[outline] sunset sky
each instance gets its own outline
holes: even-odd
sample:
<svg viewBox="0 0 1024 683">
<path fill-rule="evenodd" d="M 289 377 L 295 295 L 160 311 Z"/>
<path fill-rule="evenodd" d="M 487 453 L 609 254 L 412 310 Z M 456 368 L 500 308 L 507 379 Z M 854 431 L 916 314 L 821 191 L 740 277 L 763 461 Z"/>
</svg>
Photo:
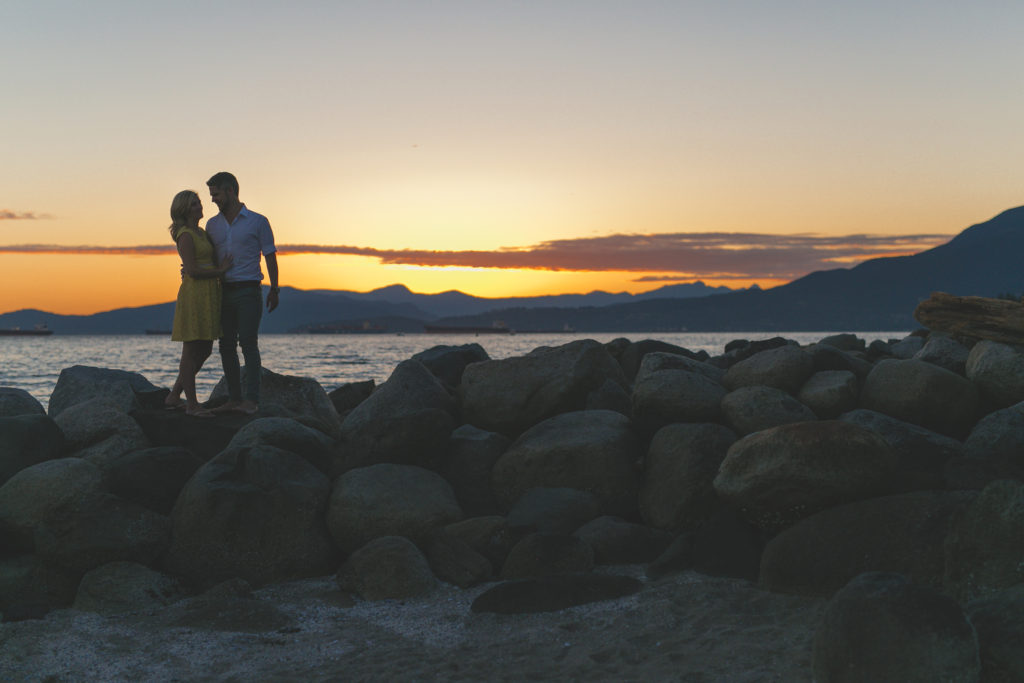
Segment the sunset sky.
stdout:
<svg viewBox="0 0 1024 683">
<path fill-rule="evenodd" d="M 230 170 L 240 179 L 242 202 L 268 217 L 276 233 L 283 286 L 365 291 L 399 282 L 418 292 L 460 291 L 491 297 L 592 291 L 643 291 L 676 282 L 773 286 L 822 268 L 848 267 L 873 256 L 919 252 L 1024 201 L 1024 40 L 1024 3 L 1014 0 L 945 1 L 645 0 L 183 2 L 4 0 L 0 10 L 0 312 L 33 307 L 59 313 L 86 313 L 174 300 L 179 264 L 166 230 L 170 200 L 182 188 L 199 190 L 208 219 L 215 212 L 204 183 L 215 171 Z"/>
</svg>

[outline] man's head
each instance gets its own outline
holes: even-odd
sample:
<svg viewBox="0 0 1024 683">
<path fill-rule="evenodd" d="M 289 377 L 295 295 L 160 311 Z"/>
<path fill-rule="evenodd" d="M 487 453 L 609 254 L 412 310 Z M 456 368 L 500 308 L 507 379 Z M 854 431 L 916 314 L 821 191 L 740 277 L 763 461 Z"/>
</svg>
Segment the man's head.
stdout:
<svg viewBox="0 0 1024 683">
<path fill-rule="evenodd" d="M 239 189 L 238 182 L 234 175 L 228 172 L 222 172 L 215 173 L 207 182 L 211 196 L 211 200 L 216 204 L 221 211 L 232 207 L 238 203 L 238 195 Z"/>
</svg>

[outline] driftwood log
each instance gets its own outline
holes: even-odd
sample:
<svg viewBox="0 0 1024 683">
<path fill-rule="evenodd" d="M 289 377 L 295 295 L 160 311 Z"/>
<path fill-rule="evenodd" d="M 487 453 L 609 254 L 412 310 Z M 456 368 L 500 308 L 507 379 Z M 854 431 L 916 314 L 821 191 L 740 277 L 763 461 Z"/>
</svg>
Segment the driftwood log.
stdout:
<svg viewBox="0 0 1024 683">
<path fill-rule="evenodd" d="M 929 330 L 945 332 L 955 335 L 1012 344 L 1024 344 L 1024 304 L 1014 301 L 974 296 L 956 296 L 941 292 L 934 292 L 929 299 L 920 303 L 914 313 L 914 318 Z"/>
</svg>

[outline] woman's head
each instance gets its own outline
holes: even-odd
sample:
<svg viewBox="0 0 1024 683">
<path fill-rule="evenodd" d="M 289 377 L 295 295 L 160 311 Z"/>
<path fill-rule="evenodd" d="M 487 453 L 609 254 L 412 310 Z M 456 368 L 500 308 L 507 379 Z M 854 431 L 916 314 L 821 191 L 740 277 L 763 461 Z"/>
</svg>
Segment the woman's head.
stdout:
<svg viewBox="0 0 1024 683">
<path fill-rule="evenodd" d="M 170 215 L 172 219 L 172 223 L 169 229 L 173 238 L 175 237 L 177 230 L 191 223 L 193 207 L 197 204 L 201 207 L 201 203 L 198 194 L 191 190 L 183 190 L 175 195 L 172 201 L 170 209 Z M 199 216 L 201 216 L 201 208 L 199 210 Z"/>
</svg>

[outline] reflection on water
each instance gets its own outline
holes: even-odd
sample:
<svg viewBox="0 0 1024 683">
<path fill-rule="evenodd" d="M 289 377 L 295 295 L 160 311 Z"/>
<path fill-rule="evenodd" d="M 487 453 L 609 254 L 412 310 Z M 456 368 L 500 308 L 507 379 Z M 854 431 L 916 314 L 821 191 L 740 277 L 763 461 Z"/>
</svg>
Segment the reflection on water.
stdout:
<svg viewBox="0 0 1024 683">
<path fill-rule="evenodd" d="M 808 345 L 834 332 L 644 333 L 541 334 L 494 335 L 438 334 L 265 335 L 259 340 L 264 367 L 281 374 L 315 378 L 327 392 L 345 383 L 374 379 L 378 384 L 385 381 L 399 362 L 433 346 L 478 343 L 494 359 L 523 355 L 538 347 L 560 345 L 576 339 L 590 338 L 604 343 L 623 336 L 634 341 L 653 338 L 696 351 L 705 350 L 711 355 L 721 354 L 728 341 L 740 338 L 753 340 L 781 336 Z M 159 335 L 54 335 L 47 337 L 7 337 L 0 339 L 0 386 L 24 389 L 46 405 L 61 370 L 74 364 L 139 372 L 157 387 L 170 387 L 176 375 L 181 345 Z M 215 344 L 213 354 L 197 378 L 199 398 L 205 399 L 221 377 L 220 358 Z M 856 332 L 865 341 L 896 339 L 906 336 L 906 332 Z"/>
</svg>

